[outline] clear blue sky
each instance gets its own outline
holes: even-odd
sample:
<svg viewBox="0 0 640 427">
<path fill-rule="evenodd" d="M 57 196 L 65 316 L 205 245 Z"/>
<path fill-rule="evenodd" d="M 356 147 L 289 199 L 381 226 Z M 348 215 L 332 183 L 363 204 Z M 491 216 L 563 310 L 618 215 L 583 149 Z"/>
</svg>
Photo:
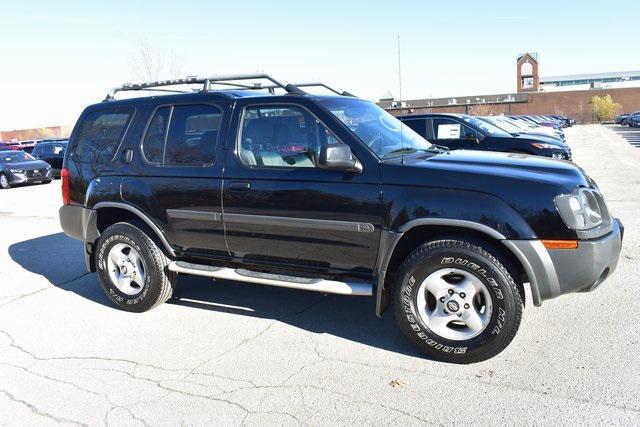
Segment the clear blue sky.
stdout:
<svg viewBox="0 0 640 427">
<path fill-rule="evenodd" d="M 403 98 L 508 92 L 515 90 L 515 59 L 521 51 L 539 52 L 542 75 L 553 75 L 640 69 L 640 0 L 580 1 L 366 1 L 188 1 L 23 1 L 0 5 L 0 130 L 46 125 L 73 124 L 84 106 L 102 99 L 110 87 L 135 79 L 130 63 L 142 41 L 177 61 L 183 75 L 266 71 L 286 81 L 321 80 L 375 101 L 388 90 L 398 96 L 396 36 L 402 37 Z"/>
</svg>

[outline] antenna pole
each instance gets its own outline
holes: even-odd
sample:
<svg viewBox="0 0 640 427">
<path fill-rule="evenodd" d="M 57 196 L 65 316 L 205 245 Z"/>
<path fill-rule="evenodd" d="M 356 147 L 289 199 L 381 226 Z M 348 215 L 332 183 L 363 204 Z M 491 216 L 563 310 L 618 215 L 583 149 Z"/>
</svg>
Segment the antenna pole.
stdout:
<svg viewBox="0 0 640 427">
<path fill-rule="evenodd" d="M 400 36 L 398 33 L 397 38 L 398 64 L 398 71 L 399 93 L 399 97 L 400 109 L 401 113 L 403 112 L 402 101 L 402 84 L 401 51 Z M 401 155 L 401 164 L 404 164 L 404 152 L 403 129 L 404 124 L 401 124 L 400 130 L 401 150 L 402 154 Z"/>
<path fill-rule="evenodd" d="M 397 39 L 398 63 L 398 70 L 399 92 L 399 100 L 401 104 L 401 109 L 402 107 L 402 79 L 401 58 L 401 50 L 400 37 L 398 34 Z"/>
</svg>

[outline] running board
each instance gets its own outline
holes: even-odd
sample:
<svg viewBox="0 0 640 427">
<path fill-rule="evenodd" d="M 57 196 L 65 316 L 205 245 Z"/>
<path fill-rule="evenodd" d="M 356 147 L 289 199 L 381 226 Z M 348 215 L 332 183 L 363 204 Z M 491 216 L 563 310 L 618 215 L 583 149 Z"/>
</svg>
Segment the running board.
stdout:
<svg viewBox="0 0 640 427">
<path fill-rule="evenodd" d="M 168 266 L 168 270 L 179 273 L 208 277 L 218 279 L 236 281 L 312 291 L 335 294 L 365 296 L 371 296 L 373 293 L 373 287 L 371 283 L 358 282 L 347 282 L 273 274 L 256 272 L 244 269 L 235 269 L 223 267 L 218 267 L 189 263 L 181 261 L 173 261 Z"/>
</svg>

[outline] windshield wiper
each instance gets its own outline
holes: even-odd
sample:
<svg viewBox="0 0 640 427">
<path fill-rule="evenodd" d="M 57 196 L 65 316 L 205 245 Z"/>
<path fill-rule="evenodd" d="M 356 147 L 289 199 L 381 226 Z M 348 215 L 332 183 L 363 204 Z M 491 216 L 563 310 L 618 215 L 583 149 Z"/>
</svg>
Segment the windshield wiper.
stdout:
<svg viewBox="0 0 640 427">
<path fill-rule="evenodd" d="M 446 152 L 450 151 L 449 147 L 435 144 L 431 144 L 433 145 L 428 149 L 425 149 L 425 151 L 429 151 Z"/>
<path fill-rule="evenodd" d="M 387 158 L 391 155 L 398 154 L 413 153 L 418 151 L 417 149 L 410 147 L 404 147 L 402 148 L 396 149 L 384 154 L 383 158 Z"/>
</svg>

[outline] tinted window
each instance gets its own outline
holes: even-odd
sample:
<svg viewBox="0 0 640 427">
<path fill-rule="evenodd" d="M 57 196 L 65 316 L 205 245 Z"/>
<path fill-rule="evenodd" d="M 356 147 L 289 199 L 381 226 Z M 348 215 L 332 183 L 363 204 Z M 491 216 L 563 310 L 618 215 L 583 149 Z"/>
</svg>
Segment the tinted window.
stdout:
<svg viewBox="0 0 640 427">
<path fill-rule="evenodd" d="M 403 121 L 406 125 L 417 133 L 421 136 L 425 138 L 427 137 L 426 124 L 426 120 L 424 119 L 409 119 L 407 120 L 403 120 Z"/>
<path fill-rule="evenodd" d="M 111 161 L 126 131 L 128 125 L 133 114 L 132 110 L 103 110 L 91 112 L 85 116 L 80 126 L 75 138 L 75 149 L 73 153 L 73 159 L 79 162 L 104 163 Z"/>
<path fill-rule="evenodd" d="M 247 108 L 244 112 L 239 154 L 242 162 L 248 166 L 277 167 L 316 167 L 321 145 L 337 144 L 341 143 L 334 134 L 330 131 L 309 112 L 299 107 L 264 106 Z"/>
<path fill-rule="evenodd" d="M 163 107 L 157 110 L 147 130 L 143 144 L 143 151 L 144 155 L 149 162 L 161 164 L 163 159 L 165 137 L 170 111 L 170 107 Z"/>
<path fill-rule="evenodd" d="M 171 117 L 171 121 L 165 147 L 164 164 L 170 165 L 203 166 L 214 162 L 218 135 L 222 113 L 218 108 L 206 105 L 189 105 L 187 106 L 174 106 Z"/>
<path fill-rule="evenodd" d="M 63 157 L 65 152 L 66 146 L 62 144 L 42 144 L 36 146 L 31 154 L 35 156 L 58 157 Z"/>
</svg>

